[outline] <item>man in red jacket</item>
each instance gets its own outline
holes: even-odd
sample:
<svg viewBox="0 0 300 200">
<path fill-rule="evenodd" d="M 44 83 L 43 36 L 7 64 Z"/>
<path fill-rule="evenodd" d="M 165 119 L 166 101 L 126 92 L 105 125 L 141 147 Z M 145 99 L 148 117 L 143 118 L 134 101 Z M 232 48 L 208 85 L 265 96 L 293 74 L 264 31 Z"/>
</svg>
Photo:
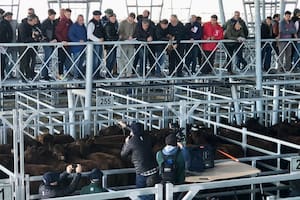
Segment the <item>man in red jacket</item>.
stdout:
<svg viewBox="0 0 300 200">
<path fill-rule="evenodd" d="M 65 68 L 66 71 L 70 70 L 68 69 L 70 65 L 70 59 L 69 48 L 66 46 L 68 41 L 68 32 L 70 27 L 73 23 L 71 19 L 71 9 L 68 8 L 64 10 L 64 16 L 62 16 L 59 20 L 55 30 L 55 34 L 57 39 L 57 42 L 61 42 L 65 45 L 64 46 L 63 48 L 59 48 L 58 53 L 59 64 L 58 75 L 58 79 L 62 79 L 63 78 L 64 68 L 65 65 L 66 69 Z"/>
<path fill-rule="evenodd" d="M 212 15 L 211 18 L 210 22 L 208 22 L 204 23 L 203 28 L 203 40 L 219 40 L 223 39 L 223 31 L 222 27 L 218 24 L 217 19 L 217 15 Z M 202 68 L 201 71 L 201 73 L 206 74 L 210 73 L 212 70 L 212 69 L 214 66 L 215 52 L 217 48 L 217 43 L 203 43 L 202 46 L 203 52 L 204 50 L 205 55 L 208 60 Z"/>
</svg>

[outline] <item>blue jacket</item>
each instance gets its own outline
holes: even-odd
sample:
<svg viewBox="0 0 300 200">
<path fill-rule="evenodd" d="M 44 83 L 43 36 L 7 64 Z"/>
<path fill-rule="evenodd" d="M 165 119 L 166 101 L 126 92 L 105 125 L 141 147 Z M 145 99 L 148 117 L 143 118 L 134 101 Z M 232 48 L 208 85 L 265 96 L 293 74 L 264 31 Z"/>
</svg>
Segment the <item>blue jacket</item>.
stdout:
<svg viewBox="0 0 300 200">
<path fill-rule="evenodd" d="M 80 40 L 87 41 L 87 31 L 85 25 L 80 26 L 77 22 L 73 24 L 72 24 L 68 32 L 69 41 L 72 42 L 79 42 Z M 71 46 L 71 52 L 74 53 L 78 53 L 82 51 L 84 47 L 84 45 L 78 45 L 74 46 Z"/>
</svg>

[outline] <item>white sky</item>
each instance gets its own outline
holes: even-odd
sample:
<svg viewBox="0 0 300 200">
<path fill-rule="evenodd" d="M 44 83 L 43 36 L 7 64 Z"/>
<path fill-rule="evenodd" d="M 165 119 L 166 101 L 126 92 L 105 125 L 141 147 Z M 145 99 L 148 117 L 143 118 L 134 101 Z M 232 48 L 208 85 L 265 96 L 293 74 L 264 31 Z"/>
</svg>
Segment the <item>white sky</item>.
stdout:
<svg viewBox="0 0 300 200">
<path fill-rule="evenodd" d="M 177 14 L 182 21 L 186 21 L 188 18 L 188 10 L 184 8 L 190 7 L 190 2 L 192 1 L 191 12 L 189 13 L 199 15 L 203 18 L 203 21 L 208 21 L 210 16 L 213 14 L 220 16 L 219 11 L 218 0 L 174 0 L 173 1 L 174 14 Z M 45 19 L 47 17 L 47 13 L 48 5 L 47 0 L 20 0 L 20 7 L 19 18 L 24 18 L 27 14 L 27 8 L 32 7 L 36 10 L 37 15 L 39 16 L 41 20 Z M 127 14 L 125 0 L 103 0 L 102 12 L 107 8 L 112 8 L 117 15 L 117 19 L 122 19 L 126 18 Z M 231 17 L 234 11 L 238 9 L 241 13 L 245 12 L 242 4 L 242 0 L 223 0 L 226 18 Z M 171 12 L 171 0 L 164 0 L 164 7 L 162 11 L 162 18 L 165 18 L 169 19 Z M 79 5 L 77 9 L 73 9 L 72 16 L 73 21 L 78 14 L 85 14 L 82 9 L 86 6 L 84 5 Z M 6 10 L 10 9 L 1 5 L 11 4 L 7 2 L 16 1 L 18 0 L 0 0 L 0 8 L 1 6 Z M 158 13 L 154 8 L 153 12 L 152 19 L 157 20 L 158 18 Z M 145 5 L 149 5 L 150 0 L 138 0 L 139 3 Z M 151 0 L 155 3 L 152 4 L 160 4 L 163 0 Z M 99 3 L 97 6 L 91 6 L 91 11 L 92 11 L 98 8 Z M 137 0 L 127 0 L 129 3 Z M 145 8 L 141 8 L 138 14 L 141 14 L 141 11 Z M 57 11 L 58 11 L 58 7 L 52 7 Z M 70 6 L 65 4 L 63 7 L 68 7 Z"/>
</svg>

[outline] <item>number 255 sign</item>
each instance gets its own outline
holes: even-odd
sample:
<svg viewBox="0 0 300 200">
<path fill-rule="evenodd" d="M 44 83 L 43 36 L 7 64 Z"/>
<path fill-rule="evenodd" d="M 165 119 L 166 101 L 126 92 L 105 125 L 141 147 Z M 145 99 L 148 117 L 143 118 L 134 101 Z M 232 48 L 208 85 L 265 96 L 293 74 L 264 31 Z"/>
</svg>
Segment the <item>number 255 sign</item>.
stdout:
<svg viewBox="0 0 300 200">
<path fill-rule="evenodd" d="M 299 172 L 300 170 L 300 156 L 295 157 L 291 158 L 291 162 L 290 171 L 293 172 Z"/>
</svg>

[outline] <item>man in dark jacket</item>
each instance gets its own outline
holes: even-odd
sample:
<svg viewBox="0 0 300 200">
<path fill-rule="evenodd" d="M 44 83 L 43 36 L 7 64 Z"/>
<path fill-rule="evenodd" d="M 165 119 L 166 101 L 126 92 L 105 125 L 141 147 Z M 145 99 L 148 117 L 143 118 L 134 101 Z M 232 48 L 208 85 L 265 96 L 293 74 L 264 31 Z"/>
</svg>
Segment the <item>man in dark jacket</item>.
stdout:
<svg viewBox="0 0 300 200">
<path fill-rule="evenodd" d="M 147 19 L 143 19 L 142 22 L 142 26 L 137 26 L 136 31 L 136 39 L 139 41 L 148 42 L 152 42 L 153 40 L 154 34 L 154 30 L 152 26 L 150 26 L 150 21 Z M 140 65 L 139 69 L 139 73 L 142 77 L 143 73 L 144 72 L 146 76 L 147 72 L 147 66 L 146 68 L 148 55 L 149 52 L 147 46 L 142 46 L 144 47 L 141 47 L 138 53 L 139 57 Z"/>
<path fill-rule="evenodd" d="M 101 11 L 97 10 L 93 11 L 93 17 L 89 22 L 87 26 L 87 37 L 89 41 L 93 41 L 95 44 L 94 43 L 93 60 L 93 74 L 95 79 L 101 78 L 100 77 L 100 70 L 99 66 L 100 66 L 102 62 L 103 52 L 103 45 L 99 45 L 96 43 L 103 42 L 104 40 L 104 30 L 103 26 L 101 22 Z"/>
<path fill-rule="evenodd" d="M 167 19 L 163 19 L 157 25 L 155 31 L 155 40 L 160 41 L 168 41 L 170 40 L 170 36 L 168 33 L 168 21 Z M 161 67 L 162 69 L 164 64 L 165 58 L 165 52 L 167 44 L 159 44 L 157 45 L 156 46 L 156 56 L 158 60 L 157 62 L 156 69 L 156 75 L 159 76 L 161 75 Z"/>
<path fill-rule="evenodd" d="M 155 158 L 152 151 L 152 144 L 151 139 L 149 135 L 144 133 L 143 129 L 143 125 L 139 123 L 133 123 L 131 126 L 131 131 L 130 136 L 127 137 L 124 144 L 122 148 L 121 155 L 123 157 L 127 157 L 131 155 L 131 160 L 135 168 L 136 172 L 136 188 L 142 188 L 147 187 L 147 179 L 154 175 L 158 173 L 157 169 L 157 165 L 155 161 Z M 153 199 L 151 195 L 149 196 L 141 196 L 140 199 Z M 125 124 L 121 123 L 122 128 L 127 126 Z"/>
<path fill-rule="evenodd" d="M 68 165 L 65 172 L 61 173 L 61 174 L 53 172 L 48 172 L 43 175 L 43 184 L 40 185 L 39 190 L 39 194 L 41 198 L 41 199 L 45 199 L 57 197 L 63 197 L 72 194 L 76 189 L 80 180 L 81 176 L 82 168 L 80 164 L 77 164 L 75 169 L 74 169 L 72 165 Z M 73 177 L 73 178 L 70 184 L 66 185 L 64 184 L 69 181 L 67 181 L 68 176 L 72 173 L 72 170 L 75 170 L 76 173 Z"/>
<path fill-rule="evenodd" d="M 70 58 L 69 49 L 66 45 L 69 40 L 68 37 L 68 32 L 70 27 L 73 23 L 71 19 L 71 9 L 68 9 L 68 8 L 64 10 L 64 16 L 61 17 L 57 24 L 55 31 L 57 42 L 62 42 L 64 45 L 64 47 L 58 49 L 59 66 L 58 73 L 58 79 L 62 80 L 65 77 L 63 76 L 64 70 L 68 71 L 70 66 L 71 60 L 70 62 L 69 56 Z M 65 66 L 65 70 L 64 68 Z"/>
<path fill-rule="evenodd" d="M 191 41 L 197 40 L 201 40 L 203 34 L 202 25 L 198 23 L 196 19 L 197 19 L 196 15 L 192 15 L 190 21 L 190 23 L 188 23 L 185 25 L 187 38 L 188 39 Z M 188 54 L 186 58 L 186 65 L 189 69 L 191 64 L 191 70 L 192 74 L 193 74 L 197 73 L 195 71 L 196 68 L 198 51 L 200 51 L 199 47 L 195 43 L 194 47 L 192 43 L 186 45 L 186 52 L 188 52 Z"/>
<path fill-rule="evenodd" d="M 33 50 L 34 47 L 29 48 L 25 46 L 21 46 L 19 49 L 19 55 L 22 56 L 20 62 L 20 69 L 22 73 L 21 77 L 24 82 L 26 78 L 27 79 L 33 79 L 35 75 L 34 69 L 35 67 L 35 59 L 36 55 L 34 49 Z M 38 19 L 36 15 L 32 15 L 27 17 L 27 20 L 21 23 L 18 28 L 18 42 L 21 43 L 32 43 L 36 42 L 40 39 L 39 38 L 33 30 L 38 21 Z"/>
<path fill-rule="evenodd" d="M 108 21 L 104 27 L 104 37 L 105 41 L 116 41 L 119 39 L 118 30 L 116 24 L 117 23 L 116 19 L 116 15 L 113 13 L 110 17 L 109 15 Z M 107 55 L 106 62 L 106 67 L 109 73 L 107 74 L 109 78 L 110 77 L 110 73 L 112 73 L 112 70 L 116 63 L 116 56 L 117 48 L 112 45 L 106 45 L 105 48 L 107 52 L 106 55 Z"/>
<path fill-rule="evenodd" d="M 185 37 L 185 29 L 183 24 L 178 20 L 177 15 L 171 15 L 170 24 L 169 22 L 168 28 L 168 32 L 172 39 L 173 43 L 170 47 L 169 50 L 169 75 L 173 75 L 173 72 L 176 71 L 177 75 L 179 77 L 183 76 L 182 71 L 183 62 L 182 62 L 184 51 L 184 45 L 180 43 Z"/>
<path fill-rule="evenodd" d="M 48 18 L 43 21 L 41 25 L 41 29 L 45 43 L 46 42 L 52 43 L 57 42 L 55 35 L 55 25 L 56 27 L 55 18 L 56 13 L 53 9 L 49 9 L 48 12 Z M 54 47 L 55 46 L 43 46 L 44 52 L 44 62 L 41 74 L 43 80 L 50 80 L 49 73 L 48 75 L 48 71 L 50 68 L 51 54 L 53 53 Z"/>
<path fill-rule="evenodd" d="M 269 43 L 262 42 L 261 47 L 262 45 L 262 65 L 264 70 L 267 71 L 270 69 L 271 61 L 271 50 L 272 52 L 271 44 Z M 262 22 L 261 27 L 261 38 L 264 39 L 270 39 L 274 38 L 273 35 L 272 22 L 272 18 L 269 16 Z"/>
<path fill-rule="evenodd" d="M 3 19 L 0 23 L 0 43 L 11 43 L 13 39 L 13 32 L 10 22 L 12 19 L 12 15 L 14 15 L 10 12 L 8 12 L 3 15 Z M 1 79 L 5 78 L 4 77 L 4 72 L 6 64 L 6 47 L 1 47 L 3 52 L 0 51 L 0 55 L 1 55 L 0 59 L 1 59 L 0 65 L 1 71 L 0 70 L 1 75 Z"/>
</svg>

